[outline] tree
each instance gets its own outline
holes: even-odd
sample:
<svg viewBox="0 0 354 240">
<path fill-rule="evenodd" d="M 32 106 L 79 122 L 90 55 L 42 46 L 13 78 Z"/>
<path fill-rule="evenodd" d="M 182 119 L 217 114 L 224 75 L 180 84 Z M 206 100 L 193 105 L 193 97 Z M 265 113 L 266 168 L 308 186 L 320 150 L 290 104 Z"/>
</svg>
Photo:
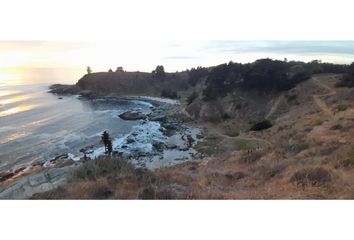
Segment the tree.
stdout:
<svg viewBox="0 0 354 240">
<path fill-rule="evenodd" d="M 189 77 L 189 84 L 192 86 L 194 86 L 202 80 L 202 79 L 208 75 L 208 69 L 206 68 L 200 67 L 196 67 L 198 68 L 192 68 L 192 69 L 188 71 Z"/>
<path fill-rule="evenodd" d="M 337 87 L 354 87 L 354 62 L 348 67 L 347 72 L 343 77 L 341 81 L 336 84 Z"/>
<path fill-rule="evenodd" d="M 92 72 L 91 68 L 88 66 L 87 67 L 87 74 L 91 74 Z"/>
<path fill-rule="evenodd" d="M 112 73 L 113 72 L 112 69 L 108 69 L 110 70 L 107 72 Z"/>
<path fill-rule="evenodd" d="M 160 80 L 164 80 L 164 79 L 166 75 L 164 68 L 162 65 L 158 65 L 155 70 L 152 71 L 153 76 Z"/>
<path fill-rule="evenodd" d="M 104 131 L 101 136 L 101 142 L 104 144 L 105 148 L 105 153 L 109 152 L 108 151 L 108 147 L 111 143 L 112 145 L 110 136 L 108 132 L 109 131 Z"/>
<path fill-rule="evenodd" d="M 118 67 L 117 66 L 116 72 L 124 72 L 124 70 L 122 66 Z"/>
</svg>

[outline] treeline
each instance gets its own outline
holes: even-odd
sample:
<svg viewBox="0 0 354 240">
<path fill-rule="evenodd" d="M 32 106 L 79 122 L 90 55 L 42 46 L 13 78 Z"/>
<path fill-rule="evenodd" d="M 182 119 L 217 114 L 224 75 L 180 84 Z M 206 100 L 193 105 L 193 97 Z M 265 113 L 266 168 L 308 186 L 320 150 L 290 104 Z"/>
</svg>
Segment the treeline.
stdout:
<svg viewBox="0 0 354 240">
<path fill-rule="evenodd" d="M 325 73 L 343 73 L 348 70 L 348 66 L 328 63 L 322 63 L 319 61 L 314 61 L 307 63 L 295 61 L 284 61 L 268 59 L 261 59 L 251 63 L 243 64 L 230 62 L 227 64 L 222 64 L 212 68 L 204 68 L 200 67 L 188 71 L 190 77 L 189 81 L 192 86 L 195 85 L 203 79 L 205 79 L 205 88 L 203 92 L 203 100 L 208 101 L 225 96 L 236 88 L 240 88 L 248 90 L 256 90 L 260 92 L 281 91 L 289 90 L 294 87 L 300 82 L 310 78 L 312 74 Z"/>
<path fill-rule="evenodd" d="M 354 61 L 348 68 L 348 69 L 347 73 L 346 73 L 341 81 L 335 86 L 340 87 L 354 87 Z"/>
</svg>

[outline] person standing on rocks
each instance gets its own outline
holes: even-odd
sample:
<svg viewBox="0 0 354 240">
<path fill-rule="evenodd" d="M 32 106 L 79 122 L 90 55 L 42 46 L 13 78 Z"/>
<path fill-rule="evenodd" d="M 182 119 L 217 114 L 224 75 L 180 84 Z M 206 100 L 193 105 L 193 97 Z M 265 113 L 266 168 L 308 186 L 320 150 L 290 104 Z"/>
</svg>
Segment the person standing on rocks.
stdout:
<svg viewBox="0 0 354 240">
<path fill-rule="evenodd" d="M 108 132 L 108 131 L 105 130 L 102 134 L 101 137 L 101 142 L 104 144 L 105 148 L 105 153 L 108 153 L 109 148 L 109 144 L 112 148 L 112 144 L 110 136 Z"/>
</svg>

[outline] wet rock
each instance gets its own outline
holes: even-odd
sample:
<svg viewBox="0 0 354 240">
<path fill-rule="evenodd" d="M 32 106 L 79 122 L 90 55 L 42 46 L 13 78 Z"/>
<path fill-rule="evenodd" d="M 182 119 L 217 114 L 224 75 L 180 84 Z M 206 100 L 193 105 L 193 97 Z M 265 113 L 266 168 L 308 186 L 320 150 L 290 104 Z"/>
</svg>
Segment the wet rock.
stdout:
<svg viewBox="0 0 354 240">
<path fill-rule="evenodd" d="M 131 138 L 129 138 L 126 140 L 127 144 L 130 144 L 136 142 L 136 140 Z"/>
<path fill-rule="evenodd" d="M 202 139 L 203 137 L 203 135 L 201 134 L 197 134 L 196 137 L 198 139 Z"/>
<path fill-rule="evenodd" d="M 27 168 L 23 166 L 22 167 L 16 168 L 13 172 L 15 175 L 21 172 Z"/>
<path fill-rule="evenodd" d="M 33 194 L 52 190 L 66 183 L 67 176 L 69 176 L 76 169 L 76 165 L 73 165 L 60 168 L 52 168 L 42 171 L 38 173 L 34 173 L 23 177 L 12 183 L 5 189 L 0 189 L 0 199 L 23 199 L 31 197 Z"/>
<path fill-rule="evenodd" d="M 77 94 L 80 90 L 78 86 L 74 85 L 68 85 L 58 84 L 54 84 L 49 87 L 49 92 L 61 95 L 68 95 Z"/>
<path fill-rule="evenodd" d="M 85 153 L 90 153 L 94 150 L 92 150 L 94 147 L 94 145 L 89 145 L 91 146 L 87 146 L 79 150 L 80 152 Z"/>
<path fill-rule="evenodd" d="M 124 120 L 145 120 L 147 118 L 145 114 L 138 112 L 127 112 L 120 114 L 119 117 Z"/>
<path fill-rule="evenodd" d="M 165 122 L 167 121 L 167 117 L 164 115 L 155 115 L 157 116 L 152 115 L 152 117 L 150 114 L 149 119 L 151 121 Z"/>
<path fill-rule="evenodd" d="M 155 142 L 154 141 L 153 146 L 157 151 L 162 152 L 165 147 L 165 144 L 162 142 Z"/>
<path fill-rule="evenodd" d="M 164 135 L 167 135 L 165 136 L 170 137 L 176 134 L 176 131 L 175 130 L 167 129 L 163 129 L 162 131 Z"/>
<path fill-rule="evenodd" d="M 188 146 L 189 148 L 192 147 L 192 146 L 195 141 L 196 140 L 192 139 L 194 138 L 189 135 L 187 135 Z"/>
<path fill-rule="evenodd" d="M 0 172 L 0 182 L 6 181 L 8 179 L 14 176 L 15 174 L 11 172 Z"/>
<path fill-rule="evenodd" d="M 177 130 L 179 129 L 179 125 L 176 123 L 162 123 L 161 126 L 168 130 Z"/>
<path fill-rule="evenodd" d="M 53 162 L 64 159 L 68 159 L 69 155 L 68 157 L 68 154 L 62 154 L 57 156 L 53 159 L 49 161 L 52 162 Z"/>
<path fill-rule="evenodd" d="M 177 147 L 177 145 L 172 143 L 168 143 L 167 145 L 166 143 L 166 148 L 169 149 L 176 149 Z"/>
<path fill-rule="evenodd" d="M 35 161 L 37 162 L 33 162 L 32 165 L 31 163 L 32 167 L 41 166 L 45 163 L 42 161 Z"/>
</svg>

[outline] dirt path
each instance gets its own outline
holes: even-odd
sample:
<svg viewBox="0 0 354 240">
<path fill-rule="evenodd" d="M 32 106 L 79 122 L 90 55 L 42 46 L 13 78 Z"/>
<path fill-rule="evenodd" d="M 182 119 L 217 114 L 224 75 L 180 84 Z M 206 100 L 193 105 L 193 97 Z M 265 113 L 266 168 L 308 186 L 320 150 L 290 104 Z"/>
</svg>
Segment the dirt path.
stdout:
<svg viewBox="0 0 354 240">
<path fill-rule="evenodd" d="M 232 137 L 224 134 L 218 133 L 216 134 L 218 135 L 225 138 L 238 140 L 255 141 L 262 142 L 267 144 L 271 146 L 273 146 L 273 143 L 267 140 L 260 138 L 250 137 L 246 137 L 238 136 Z"/>
<path fill-rule="evenodd" d="M 280 95 L 277 99 L 273 104 L 270 110 L 266 116 L 265 118 L 268 119 L 277 109 L 279 105 L 279 104 L 283 98 L 283 95 Z"/>
<path fill-rule="evenodd" d="M 323 94 L 318 94 L 312 95 L 313 98 L 317 106 L 324 112 L 329 115 L 333 115 L 333 112 L 328 106 L 321 98 L 322 97 L 336 95 L 336 93 L 335 89 L 332 88 L 319 81 L 317 77 L 313 77 L 313 81 L 316 85 L 326 89 L 330 91 L 329 93 Z"/>
</svg>

